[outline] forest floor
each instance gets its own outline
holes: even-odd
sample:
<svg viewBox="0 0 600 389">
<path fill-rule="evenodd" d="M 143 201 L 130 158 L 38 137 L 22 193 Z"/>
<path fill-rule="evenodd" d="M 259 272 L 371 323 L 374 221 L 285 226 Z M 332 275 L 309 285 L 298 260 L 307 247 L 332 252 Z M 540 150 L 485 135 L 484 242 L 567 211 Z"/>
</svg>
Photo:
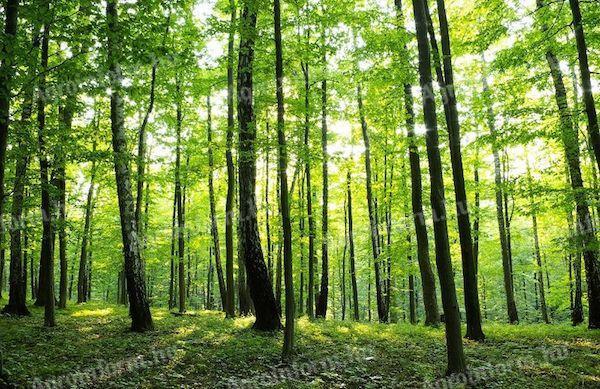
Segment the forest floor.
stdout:
<svg viewBox="0 0 600 389">
<path fill-rule="evenodd" d="M 50 329 L 43 328 L 43 308 L 32 308 L 32 317 L 19 319 L 0 316 L 0 336 L 5 362 L 12 383 L 18 387 L 89 387 L 110 388 L 133 387 L 204 387 L 208 388 L 231 387 L 255 388 L 260 387 L 339 387 L 362 388 L 446 387 L 449 382 L 443 379 L 446 360 L 443 328 L 428 328 L 403 324 L 387 325 L 336 321 L 332 320 L 311 322 L 304 318 L 298 321 L 297 354 L 292 364 L 280 364 L 282 334 L 262 334 L 251 330 L 252 318 L 226 320 L 221 313 L 203 311 L 193 315 L 176 316 L 163 309 L 153 309 L 156 330 L 146 334 L 128 333 L 129 320 L 126 308 L 94 302 L 68 308 L 57 313 L 57 327 Z M 476 387 L 505 388 L 585 388 L 600 387 L 600 332 L 566 325 L 525 325 L 485 324 L 487 340 L 481 344 L 465 341 L 465 349 L 470 369 L 469 380 Z M 464 387 L 465 377 L 456 377 L 453 386 Z"/>
</svg>

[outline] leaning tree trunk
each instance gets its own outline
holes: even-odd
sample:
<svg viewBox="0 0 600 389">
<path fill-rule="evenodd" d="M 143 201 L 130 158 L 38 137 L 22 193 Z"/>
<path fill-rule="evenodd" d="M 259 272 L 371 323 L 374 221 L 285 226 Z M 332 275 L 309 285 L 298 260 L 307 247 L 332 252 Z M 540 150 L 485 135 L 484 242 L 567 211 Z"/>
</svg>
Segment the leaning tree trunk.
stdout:
<svg viewBox="0 0 600 389">
<path fill-rule="evenodd" d="M 122 77 L 118 60 L 119 40 L 118 13 L 117 8 L 118 0 L 107 0 L 106 14 L 108 27 L 107 59 L 111 86 L 111 123 L 112 141 L 119 208 L 120 213 L 125 271 L 132 323 L 131 327 L 132 331 L 143 332 L 153 329 L 153 322 L 146 293 L 145 281 L 140 253 L 140 246 L 138 238 L 130 175 L 129 156 L 124 125 L 124 103 L 121 96 L 122 89 L 121 82 Z"/>
<path fill-rule="evenodd" d="M 375 201 L 373 197 L 372 182 L 371 156 L 369 134 L 363 108 L 361 85 L 357 87 L 358 104 L 362 133 L 365 146 L 365 161 L 366 183 L 367 199 L 371 234 L 372 252 L 374 264 L 376 296 L 379 322 L 388 322 L 388 310 L 386 306 L 381 283 L 381 276 L 379 259 L 380 255 L 380 243 L 378 223 L 375 207 Z"/>
<path fill-rule="evenodd" d="M 578 59 L 586 114 L 588 119 L 588 130 L 598 169 L 600 170 L 600 135 L 596 109 L 592 88 L 591 80 L 585 35 L 583 28 L 582 17 L 580 7 L 579 0 L 569 0 L 571 10 L 573 17 L 573 27 L 575 35 L 578 54 Z"/>
<path fill-rule="evenodd" d="M 431 183 L 431 200 L 434 223 L 434 230 L 437 268 L 440 281 L 443 308 L 445 317 L 446 337 L 448 363 L 447 374 L 464 373 L 466 369 L 466 364 L 462 342 L 459 311 L 453 274 L 448 235 L 444 194 L 443 171 L 440 154 L 435 101 L 432 93 L 432 81 L 429 45 L 427 39 L 425 0 L 413 0 L 414 15 L 419 55 L 419 70 L 423 104 L 424 118 L 427 130 L 426 135 L 426 141 Z"/>
<path fill-rule="evenodd" d="M 406 115 L 407 138 L 409 146 L 409 156 L 411 180 L 411 191 L 412 211 L 414 219 L 416 241 L 417 245 L 417 260 L 419 265 L 423 295 L 423 300 L 425 311 L 425 325 L 435 325 L 439 323 L 439 312 L 436 294 L 435 276 L 431 267 L 429 252 L 428 235 L 423 208 L 421 171 L 419 154 L 415 138 L 415 121 L 413 107 L 413 103 L 412 86 L 408 83 L 404 83 L 404 107 Z M 396 0 L 396 7 L 401 29 L 405 25 L 402 16 L 402 5 L 400 0 Z"/>
<path fill-rule="evenodd" d="M 212 123 L 211 110 L 210 95 L 207 98 L 207 129 L 208 149 L 209 171 L 208 179 L 211 220 L 211 233 L 214 247 L 215 263 L 217 274 L 220 295 L 222 306 L 227 314 L 231 308 L 227 307 L 227 291 L 222 269 L 220 243 L 218 229 L 216 210 L 213 177 L 214 164 L 212 146 Z"/>
<path fill-rule="evenodd" d="M 322 195 L 322 268 L 320 292 L 317 299 L 315 317 L 326 318 L 328 297 L 328 288 L 329 280 L 328 275 L 329 271 L 328 246 L 328 165 L 327 142 L 327 80 L 325 77 L 321 83 L 321 108 L 322 112 L 321 125 L 322 163 L 322 178 L 323 182 Z M 323 53 L 323 63 L 325 67 L 327 63 L 326 55 Z"/>
<path fill-rule="evenodd" d="M 236 12 L 235 1 L 230 0 L 231 16 L 228 43 L 227 84 L 227 119 L 226 152 L 227 174 L 227 191 L 225 215 L 226 267 L 226 284 L 227 294 L 226 299 L 227 317 L 233 318 L 235 316 L 234 289 L 234 251 L 233 232 L 235 184 L 235 173 L 232 152 L 233 145 L 234 123 L 234 47 L 236 16 Z"/>
<path fill-rule="evenodd" d="M 253 0 L 245 0 L 243 4 L 243 9 L 240 21 L 241 27 L 240 47 L 238 65 L 238 80 L 237 91 L 238 95 L 239 149 L 239 186 L 240 202 L 239 206 L 240 234 L 240 243 L 245 264 L 250 295 L 254 304 L 256 319 L 253 327 L 258 330 L 275 330 L 281 327 L 280 318 L 273 292 L 272 286 L 264 260 L 258 229 L 255 187 L 256 171 L 256 152 L 255 148 L 256 132 L 253 104 L 253 72 L 254 46 L 256 35 L 257 5 Z"/>
<path fill-rule="evenodd" d="M 285 326 L 282 359 L 288 362 L 292 357 L 294 345 L 295 304 L 294 297 L 293 274 L 292 236 L 288 187 L 287 168 L 288 162 L 286 140 L 284 126 L 283 70 L 281 27 L 281 12 L 279 0 L 274 0 L 274 26 L 276 61 L 276 70 L 277 122 L 278 148 L 278 166 L 280 207 L 283 235 L 283 248 L 285 280 Z"/>
<path fill-rule="evenodd" d="M 566 92 L 558 60 L 552 51 L 547 50 L 546 56 L 551 72 L 555 89 L 555 96 L 560 115 L 562 139 L 571 180 L 571 184 L 575 201 L 580 245 L 582 245 L 588 288 L 589 318 L 589 328 L 600 328 L 600 267 L 596 250 L 597 243 L 586 196 L 583 190 L 583 182 L 581 173 L 578 142 L 569 111 Z"/>
<path fill-rule="evenodd" d="M 505 219 L 503 202 L 502 180 L 501 171 L 500 160 L 497 142 L 497 132 L 495 126 L 495 118 L 489 94 L 490 94 L 486 76 L 484 72 L 482 79 L 484 96 L 486 98 L 488 127 L 493 138 L 492 143 L 495 173 L 495 190 L 497 217 L 501 247 L 504 282 L 508 317 L 511 324 L 518 323 L 518 314 L 514 296 L 514 291 L 511 264 L 508 241 L 506 232 Z"/>
<path fill-rule="evenodd" d="M 588 325 L 590 329 L 600 329 L 600 266 L 598 262 L 597 241 L 589 210 L 588 203 L 584 189 L 581 171 L 578 135 L 573 124 L 562 73 L 558 59 L 551 49 L 546 50 L 546 59 L 550 69 L 555 91 L 555 97 L 560 117 L 561 135 L 571 181 L 576 208 L 578 232 L 578 239 L 582 249 L 586 273 L 589 314 Z M 538 8 L 543 5 L 542 1 L 538 0 Z M 584 84 L 584 90 L 586 89 L 584 80 L 582 80 Z M 574 1 L 570 0 L 572 7 Z M 543 30 L 547 28 L 542 25 Z"/>
</svg>

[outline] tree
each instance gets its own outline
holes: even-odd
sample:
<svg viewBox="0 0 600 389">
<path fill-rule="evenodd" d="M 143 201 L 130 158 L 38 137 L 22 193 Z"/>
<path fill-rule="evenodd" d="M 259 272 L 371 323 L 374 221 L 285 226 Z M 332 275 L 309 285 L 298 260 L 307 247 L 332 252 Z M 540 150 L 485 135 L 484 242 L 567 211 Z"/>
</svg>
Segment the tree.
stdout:
<svg viewBox="0 0 600 389">
<path fill-rule="evenodd" d="M 89 290 L 91 289 L 88 280 L 88 275 L 89 271 L 88 266 L 88 255 L 91 225 L 92 210 L 94 193 L 96 169 L 96 163 L 93 159 L 90 174 L 90 182 L 86 201 L 84 226 L 82 234 L 81 252 L 79 266 L 77 292 L 77 303 L 83 303 L 88 301 Z"/>
<path fill-rule="evenodd" d="M 235 184 L 235 170 L 232 153 L 233 144 L 234 124 L 234 47 L 236 16 L 236 9 L 234 0 L 230 0 L 229 4 L 231 15 L 229 30 L 228 45 L 227 72 L 227 132 L 226 136 L 227 190 L 226 205 L 225 212 L 226 224 L 225 229 L 226 251 L 226 282 L 227 296 L 226 300 L 227 316 L 233 318 L 235 315 L 234 292 L 234 253 L 233 232 Z"/>
<path fill-rule="evenodd" d="M 265 264 L 258 229 L 256 211 L 255 179 L 256 175 L 256 153 L 255 149 L 256 131 L 253 102 L 253 72 L 254 46 L 256 37 L 257 3 L 253 0 L 244 0 L 240 22 L 240 44 L 238 64 L 237 103 L 239 130 L 239 155 L 238 170 L 240 205 L 239 203 L 240 243 L 246 271 L 250 295 L 254 304 L 256 319 L 253 328 L 264 331 L 275 330 L 281 327 L 279 315 L 271 284 Z"/>
<path fill-rule="evenodd" d="M 477 275 L 473 252 L 473 246 L 469 213 L 465 184 L 461 147 L 460 129 L 455 91 L 449 32 L 444 0 L 437 0 L 437 7 L 440 30 L 443 64 L 443 72 L 438 69 L 438 81 L 441 87 L 449 138 L 449 144 L 455 192 L 456 208 L 463 269 L 464 289 L 464 295 L 467 325 L 466 338 L 482 342 L 485 338 L 481 325 L 481 319 L 478 292 Z M 432 50 L 437 51 L 436 45 L 432 44 Z M 434 53 L 434 58 L 439 58 L 439 53 Z M 432 42 L 436 39 L 431 33 Z M 438 61 L 436 67 L 441 68 Z"/>
<path fill-rule="evenodd" d="M 435 102 L 432 92 L 432 82 L 430 56 L 430 50 L 427 39 L 427 27 L 425 2 L 421 0 L 413 0 L 414 15 L 419 55 L 419 69 L 425 125 L 427 129 L 426 138 L 427 152 L 429 163 L 429 172 L 431 183 L 431 202 L 434 219 L 434 233 L 435 239 L 436 261 L 442 296 L 442 303 L 445 317 L 446 339 L 448 362 L 447 374 L 465 373 L 466 363 L 462 343 L 459 313 L 450 255 L 447 225 L 441 160 L 440 155 Z"/>
<path fill-rule="evenodd" d="M 594 151 L 596 162 L 600 171 L 600 134 L 595 104 L 592 87 L 587 50 L 587 46 L 583 26 L 579 0 L 569 0 L 569 2 L 573 18 L 573 29 L 575 34 L 582 90 L 583 90 L 583 99 L 588 122 L 588 130 L 591 144 Z"/>
<path fill-rule="evenodd" d="M 425 325 L 436 325 L 439 321 L 439 311 L 437 301 L 435 279 L 431 266 L 429 255 L 429 248 L 427 228 L 423 209 L 421 168 L 420 165 L 420 158 L 415 138 L 415 121 L 413 108 L 414 104 L 412 92 L 412 87 L 410 83 L 403 84 L 404 96 L 404 104 L 406 128 L 407 134 L 411 181 L 411 199 L 414 222 L 417 247 L 417 259 L 420 271 L 425 312 Z M 403 29 L 404 23 L 402 15 L 402 4 L 400 0 L 396 0 L 396 7 L 399 23 L 399 28 Z"/>
<path fill-rule="evenodd" d="M 181 134 L 182 128 L 182 104 L 184 96 L 181 90 L 181 80 L 176 76 L 176 90 L 175 94 L 176 104 L 176 155 L 175 178 L 175 192 L 177 215 L 178 271 L 179 313 L 184 313 L 186 309 L 185 265 L 184 261 L 185 251 L 185 226 L 184 203 L 182 199 L 181 169 L 181 148 L 182 138 Z M 210 114 L 208 123 L 210 124 Z M 216 248 L 218 251 L 218 244 Z"/>
<path fill-rule="evenodd" d="M 118 0 L 107 0 L 106 13 L 108 30 L 107 49 L 107 58 L 111 91 L 111 128 L 114 164 L 121 224 L 121 233 L 123 242 L 124 266 L 132 322 L 131 330 L 135 332 L 144 332 L 153 329 L 153 322 L 146 293 L 145 281 L 140 253 L 140 248 L 135 217 L 134 202 L 131 187 L 129 158 L 124 126 L 124 103 L 121 96 L 122 82 L 122 76 L 119 61 L 119 43 Z"/>
<path fill-rule="evenodd" d="M 352 290 L 353 320 L 358 321 L 360 320 L 359 313 L 358 292 L 356 272 L 355 255 L 355 250 L 353 228 L 352 200 L 351 181 L 351 174 L 348 169 L 347 176 L 347 197 L 348 231 L 349 249 L 350 271 Z"/>
<path fill-rule="evenodd" d="M 278 159 L 279 196 L 281 217 L 283 236 L 283 246 L 285 281 L 285 324 L 284 339 L 282 357 L 285 362 L 291 359 L 294 347 L 294 332 L 295 310 L 293 274 L 292 237 L 289 199 L 287 169 L 287 149 L 284 122 L 283 71 L 283 60 L 281 32 L 281 9 L 279 0 L 274 0 L 274 30 L 276 66 L 275 68 L 277 109 Z"/>
<path fill-rule="evenodd" d="M 510 249 L 507 235 L 505 213 L 508 210 L 504 209 L 503 200 L 501 165 L 498 148 L 498 135 L 496 130 L 494 113 L 491 101 L 490 93 L 484 67 L 482 79 L 484 99 L 487 107 L 487 117 L 488 125 L 492 139 L 492 147 L 494 159 L 495 185 L 495 189 L 496 209 L 502 256 L 502 261 L 504 280 L 504 285 L 509 323 L 516 324 L 519 320 L 514 295 L 514 291 Z"/>
</svg>

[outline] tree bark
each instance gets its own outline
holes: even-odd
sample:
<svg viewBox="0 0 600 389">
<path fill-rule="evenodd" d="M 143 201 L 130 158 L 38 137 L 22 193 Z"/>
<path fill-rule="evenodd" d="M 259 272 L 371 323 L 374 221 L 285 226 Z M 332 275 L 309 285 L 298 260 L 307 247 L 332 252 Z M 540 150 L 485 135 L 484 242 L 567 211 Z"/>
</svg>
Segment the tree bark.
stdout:
<svg viewBox="0 0 600 389">
<path fill-rule="evenodd" d="M 252 0 L 245 0 L 240 21 L 241 25 L 240 49 L 239 51 L 237 92 L 238 96 L 239 148 L 239 157 L 240 227 L 240 243 L 247 273 L 250 295 L 254 304 L 256 319 L 253 327 L 258 330 L 271 331 L 280 328 L 280 319 L 272 287 L 265 264 L 258 229 L 255 188 L 256 170 L 256 128 L 253 104 L 253 72 L 254 46 L 256 34 L 257 4 Z"/>
<path fill-rule="evenodd" d="M 440 156 L 435 101 L 432 92 L 432 81 L 429 45 L 427 39 L 427 31 L 426 10 L 424 0 L 413 0 L 414 15 L 419 55 L 419 64 L 420 84 L 422 93 L 424 117 L 427 130 L 426 141 L 431 183 L 431 201 L 433 214 L 436 255 L 436 261 L 442 296 L 442 303 L 445 317 L 446 337 L 448 363 L 447 374 L 465 373 L 466 365 L 462 342 L 459 312 L 450 254 L 444 194 L 443 169 Z"/>
<path fill-rule="evenodd" d="M 107 57 L 111 86 L 111 126 L 114 163 L 121 223 L 126 280 L 132 321 L 131 330 L 137 332 L 144 332 L 153 329 L 153 323 L 146 291 L 142 262 L 140 256 L 140 247 L 131 186 L 129 159 L 124 123 L 124 103 L 121 96 L 122 88 L 121 81 L 122 77 L 119 62 L 119 30 L 117 5 L 119 0 L 108 0 L 106 10 L 108 29 Z"/>
</svg>

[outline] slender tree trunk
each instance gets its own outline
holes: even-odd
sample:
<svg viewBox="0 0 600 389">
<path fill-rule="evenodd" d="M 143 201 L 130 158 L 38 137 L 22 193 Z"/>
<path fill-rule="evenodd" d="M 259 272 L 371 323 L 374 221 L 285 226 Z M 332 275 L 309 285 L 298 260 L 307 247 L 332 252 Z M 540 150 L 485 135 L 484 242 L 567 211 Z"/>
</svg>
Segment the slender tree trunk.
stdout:
<svg viewBox="0 0 600 389">
<path fill-rule="evenodd" d="M 537 217 L 537 206 L 534 194 L 531 172 L 527 155 L 526 156 L 526 172 L 528 184 L 528 191 L 531 208 L 531 214 L 533 230 L 534 246 L 534 253 L 536 260 L 537 267 L 536 274 L 536 290 L 539 294 L 539 301 L 542 317 L 545 323 L 549 324 L 550 321 L 546 305 L 545 293 L 543 281 L 542 268 L 542 261 L 539 240 Z"/>
<path fill-rule="evenodd" d="M 256 35 L 257 4 L 251 0 L 245 0 L 243 4 L 243 9 L 240 22 L 241 26 L 241 31 L 238 67 L 238 111 L 239 133 L 239 176 L 241 237 L 240 242 L 242 249 L 251 297 L 254 304 L 256 319 L 253 327 L 258 330 L 275 330 L 281 327 L 280 319 L 272 287 L 265 264 L 259 235 L 257 219 L 255 187 L 256 169 L 256 152 L 255 148 L 256 134 L 252 92 L 253 86 L 253 72 L 254 46 Z"/>
<path fill-rule="evenodd" d="M 355 258 L 355 249 L 353 231 L 352 197 L 351 186 L 351 174 L 348 169 L 347 176 L 347 195 L 348 229 L 349 253 L 350 267 L 350 271 L 352 290 L 353 312 L 353 319 L 358 322 L 360 318 L 359 315 L 358 293 Z"/>
<path fill-rule="evenodd" d="M 19 132 L 16 133 L 18 154 L 15 169 L 15 174 L 12 200 L 10 238 L 10 279 L 9 302 L 1 312 L 7 314 L 29 316 L 29 311 L 26 306 L 27 294 L 27 271 L 28 259 L 27 252 L 28 248 L 27 223 L 27 217 L 23 218 L 23 205 L 25 193 L 25 187 L 27 180 L 27 174 L 30 158 L 30 132 L 29 127 L 33 109 L 34 87 L 32 83 L 26 90 L 22 110 Z M 39 43 L 39 32 L 35 32 L 33 38 L 34 55 L 29 70 L 30 74 L 34 73 L 37 66 Z M 2 261 L 2 270 L 0 274 L 1 279 L 4 275 L 4 261 Z M 3 286 L 0 279 L 0 293 Z M 23 243 L 20 237 L 23 233 Z"/>
<path fill-rule="evenodd" d="M 485 70 L 482 79 L 484 96 L 486 97 L 488 126 L 493 139 L 492 146 L 493 150 L 495 173 L 495 190 L 497 217 L 501 247 L 505 294 L 509 321 L 512 325 L 518 323 L 518 315 L 514 297 L 514 290 L 510 256 L 505 225 L 505 219 L 503 202 L 501 166 L 497 142 L 497 132 L 495 126 L 495 118 L 491 103 L 491 99 Z"/>
<path fill-rule="evenodd" d="M 346 308 L 347 304 L 346 297 L 347 296 L 346 289 L 346 262 L 348 247 L 348 227 L 347 204 L 347 196 L 345 196 L 344 201 L 344 246 L 342 256 L 342 263 L 340 272 L 341 294 L 341 309 L 342 321 L 346 319 Z"/>
<path fill-rule="evenodd" d="M 312 203 L 313 198 L 311 179 L 311 163 L 309 142 L 310 124 L 310 111 L 309 98 L 310 94 L 309 73 L 309 65 L 305 62 L 302 67 L 304 78 L 304 108 L 305 112 L 304 131 L 304 152 L 305 168 L 306 190 L 307 213 L 309 232 L 308 274 L 307 310 L 308 315 L 311 320 L 315 317 L 315 304 L 314 300 L 315 282 L 315 240 L 316 234 Z"/>
<path fill-rule="evenodd" d="M 423 211 L 422 188 L 422 176 L 420 164 L 420 158 L 416 143 L 414 130 L 415 126 L 415 120 L 413 108 L 414 104 L 411 85 L 405 82 L 404 87 L 404 106 L 406 117 L 407 138 L 409 145 L 409 154 L 411 181 L 411 197 L 417 247 L 417 259 L 419 266 L 422 283 L 426 325 L 436 325 L 439 321 L 439 312 L 436 294 L 435 276 L 431 267 L 429 252 L 428 234 Z M 404 29 L 404 21 L 402 15 L 402 5 L 400 0 L 396 0 L 396 8 L 401 29 Z"/>
<path fill-rule="evenodd" d="M 569 0 L 571 10 L 573 17 L 573 27 L 575 35 L 578 54 L 578 59 L 585 109 L 588 120 L 588 130 L 590 139 L 599 171 L 600 169 L 600 134 L 595 104 L 592 87 L 587 50 L 587 46 L 583 26 L 579 0 Z"/>
<path fill-rule="evenodd" d="M 231 15 L 228 43 L 227 84 L 227 119 L 226 152 L 227 174 L 227 186 L 225 231 L 226 251 L 226 284 L 227 296 L 226 301 L 227 313 L 227 317 L 233 318 L 235 315 L 234 292 L 234 251 L 233 232 L 235 184 L 235 170 L 232 153 L 234 129 L 234 45 L 236 26 L 236 10 L 235 1 L 231 0 L 229 3 Z"/>
<path fill-rule="evenodd" d="M 175 270 L 176 238 L 176 228 L 177 206 L 177 197 L 174 190 L 171 224 L 171 236 L 170 259 L 170 272 L 169 295 L 169 309 L 173 309 L 176 305 L 175 284 L 175 276 L 176 278 Z"/>
<path fill-rule="evenodd" d="M 294 298 L 293 271 L 292 236 L 287 171 L 288 160 L 284 122 L 283 72 L 283 62 L 281 30 L 281 12 L 279 0 L 274 0 L 274 30 L 276 61 L 276 70 L 277 122 L 278 146 L 278 160 L 279 194 L 280 208 L 283 236 L 283 248 L 285 280 L 285 325 L 282 358 L 285 362 L 291 360 L 294 349 L 295 303 Z"/>
<path fill-rule="evenodd" d="M 175 193 L 177 209 L 177 219 L 178 263 L 178 276 L 179 308 L 179 313 L 184 313 L 186 309 L 185 265 L 184 259 L 185 253 L 185 227 L 184 204 L 182 199 L 181 178 L 181 148 L 182 106 L 181 108 L 183 97 L 179 78 L 176 77 L 176 115 L 177 119 L 176 126 L 176 156 L 175 179 Z M 210 113 L 209 115 L 209 123 L 210 121 Z"/>
<path fill-rule="evenodd" d="M 139 251 L 140 247 L 137 231 L 134 202 L 131 187 L 129 159 L 124 126 L 124 103 L 121 96 L 121 82 L 122 76 L 118 61 L 119 41 L 118 15 L 117 6 L 118 0 L 108 0 L 106 9 L 108 29 L 107 57 L 111 86 L 111 128 L 116 181 L 121 223 L 126 280 L 132 321 L 131 330 L 137 332 L 142 332 L 153 329 L 153 322 L 146 293 L 145 280 Z"/>
<path fill-rule="evenodd" d="M 473 246 L 467 198 L 466 192 L 460 140 L 460 129 L 455 91 L 449 32 L 444 0 L 437 0 L 437 8 L 439 20 L 443 62 L 439 62 L 439 55 L 431 21 L 428 17 L 431 45 L 436 61 L 436 70 L 443 102 L 449 137 L 449 146 L 454 182 L 457 218 L 463 270 L 465 311 L 466 309 L 467 327 L 466 338 L 482 342 L 485 338 L 481 325 L 481 318 L 478 293 L 477 276 L 473 252 Z"/>
<path fill-rule="evenodd" d="M 475 186 L 474 207 L 473 234 L 473 260 L 475 264 L 475 270 L 478 275 L 479 240 L 480 230 L 480 215 L 481 211 L 480 202 L 480 189 L 479 166 L 480 162 L 479 151 L 479 147 L 477 143 L 476 148 L 476 160 L 474 164 L 474 182 Z"/>
<path fill-rule="evenodd" d="M 49 163 L 47 153 L 46 136 L 46 115 L 45 111 L 46 93 L 46 78 L 45 73 L 48 66 L 48 52 L 50 28 L 50 6 L 48 1 L 44 1 L 44 24 L 41 45 L 41 73 L 38 86 L 38 138 L 40 169 L 42 225 L 42 237 L 40 263 L 40 282 L 39 305 L 45 306 L 44 324 L 47 328 L 55 326 L 55 306 L 54 283 L 53 230 L 49 173 Z"/>
<path fill-rule="evenodd" d="M 212 126 L 211 107 L 210 96 L 207 96 L 207 113 L 208 117 L 207 122 L 207 135 L 209 147 L 208 149 L 209 169 L 209 175 L 208 179 L 209 189 L 211 220 L 211 233 L 213 240 L 215 260 L 215 265 L 217 273 L 220 296 L 223 308 L 228 315 L 231 308 L 227 308 L 227 293 L 221 261 L 221 255 L 216 210 L 213 177 L 214 164 L 212 146 Z"/>
<path fill-rule="evenodd" d="M 546 59 L 550 69 L 555 91 L 555 97 L 560 117 L 561 135 L 566 157 L 574 199 L 576 207 L 578 240 L 582 249 L 586 273 L 589 310 L 589 318 L 588 325 L 590 329 L 600 328 L 600 264 L 598 263 L 597 242 L 585 192 L 581 173 L 578 135 L 573 124 L 562 73 L 557 58 L 550 48 L 546 50 Z M 578 22 L 574 19 L 576 30 L 581 35 L 578 42 L 578 50 L 582 44 L 579 40 L 583 40 L 583 32 Z M 591 95 L 590 85 L 582 78 L 585 100 L 586 88 Z M 570 0 L 572 7 L 576 6 L 578 11 L 578 2 Z M 538 8 L 542 6 L 542 1 L 538 0 Z M 583 53 L 579 49 L 580 61 Z M 574 11 L 574 18 L 577 18 Z M 545 26 L 541 27 L 545 30 Z"/>
<path fill-rule="evenodd" d="M 436 254 L 436 260 L 442 295 L 442 300 L 445 319 L 448 362 L 447 374 L 464 373 L 466 369 L 466 364 L 461 335 L 460 318 L 450 254 L 444 194 L 443 171 L 440 155 L 435 102 L 432 92 L 432 81 L 429 44 L 427 40 L 426 11 L 424 0 L 413 0 L 414 15 L 419 54 L 419 66 L 420 82 L 422 93 L 425 124 L 427 128 L 426 139 L 431 185 L 431 200 L 434 223 L 434 230 Z"/>
<path fill-rule="evenodd" d="M 0 247 L 2 247 L 2 256 L 0 259 L 0 297 L 4 287 L 5 264 L 4 251 L 5 227 L 3 214 L 5 190 L 4 189 L 5 165 L 7 144 L 10 118 L 10 106 L 12 94 L 12 83 L 14 75 L 15 50 L 17 46 L 16 41 L 17 28 L 18 24 L 19 0 L 7 0 L 4 7 L 5 18 L 4 29 L 4 38 L 0 47 L 0 58 L 2 58 L 0 65 Z M 0 376 L 3 376 L 2 361 L 2 356 L 0 351 Z"/>
<path fill-rule="evenodd" d="M 78 287 L 77 289 L 78 293 L 77 302 L 82 303 L 87 301 L 88 291 L 89 285 L 87 284 L 88 278 L 87 276 L 88 272 L 87 265 L 88 267 L 88 254 L 90 234 L 90 229 L 94 188 L 95 184 L 96 164 L 94 159 L 92 163 L 90 179 L 90 184 L 87 195 L 85 214 L 84 228 L 82 234 L 82 241 L 78 277 Z"/>
<path fill-rule="evenodd" d="M 320 291 L 316 306 L 315 317 L 326 318 L 328 297 L 328 288 L 329 280 L 328 275 L 329 271 L 328 246 L 328 163 L 327 138 L 328 134 L 327 123 L 327 80 L 325 75 L 321 83 L 321 108 L 322 112 L 321 123 L 322 166 L 322 178 L 323 182 L 322 195 L 322 269 Z M 325 53 L 323 53 L 323 63 L 326 68 L 327 60 Z"/>
<path fill-rule="evenodd" d="M 298 189 L 299 226 L 300 242 L 299 251 L 300 249 L 300 272 L 299 279 L 300 277 L 299 294 L 299 301 L 298 299 L 299 309 L 298 313 L 301 317 L 304 313 L 304 301 L 305 279 L 305 267 L 304 263 L 305 259 L 304 254 L 304 241 L 306 236 L 305 233 L 305 207 L 304 203 L 305 195 L 305 189 L 304 174 L 303 172 L 301 179 L 300 185 Z"/>
<path fill-rule="evenodd" d="M 265 211 L 265 219 L 267 259 L 267 267 L 270 280 L 273 282 L 273 243 L 271 238 L 270 217 L 270 210 L 269 193 L 270 189 L 269 182 L 270 171 L 269 164 L 269 156 L 271 147 L 270 128 L 268 117 L 266 123 L 266 137 L 265 160 L 265 191 L 264 195 Z"/>
<path fill-rule="evenodd" d="M 367 199 L 371 233 L 372 252 L 374 264 L 376 296 L 377 301 L 378 317 L 380 322 L 389 322 L 388 312 L 383 294 L 381 280 L 380 263 L 379 259 L 380 255 L 379 232 L 378 224 L 375 207 L 375 202 L 372 187 L 372 178 L 370 142 L 368 130 L 363 108 L 361 85 L 357 87 L 358 104 L 362 133 L 365 146 L 365 161 L 366 183 Z"/>
</svg>

